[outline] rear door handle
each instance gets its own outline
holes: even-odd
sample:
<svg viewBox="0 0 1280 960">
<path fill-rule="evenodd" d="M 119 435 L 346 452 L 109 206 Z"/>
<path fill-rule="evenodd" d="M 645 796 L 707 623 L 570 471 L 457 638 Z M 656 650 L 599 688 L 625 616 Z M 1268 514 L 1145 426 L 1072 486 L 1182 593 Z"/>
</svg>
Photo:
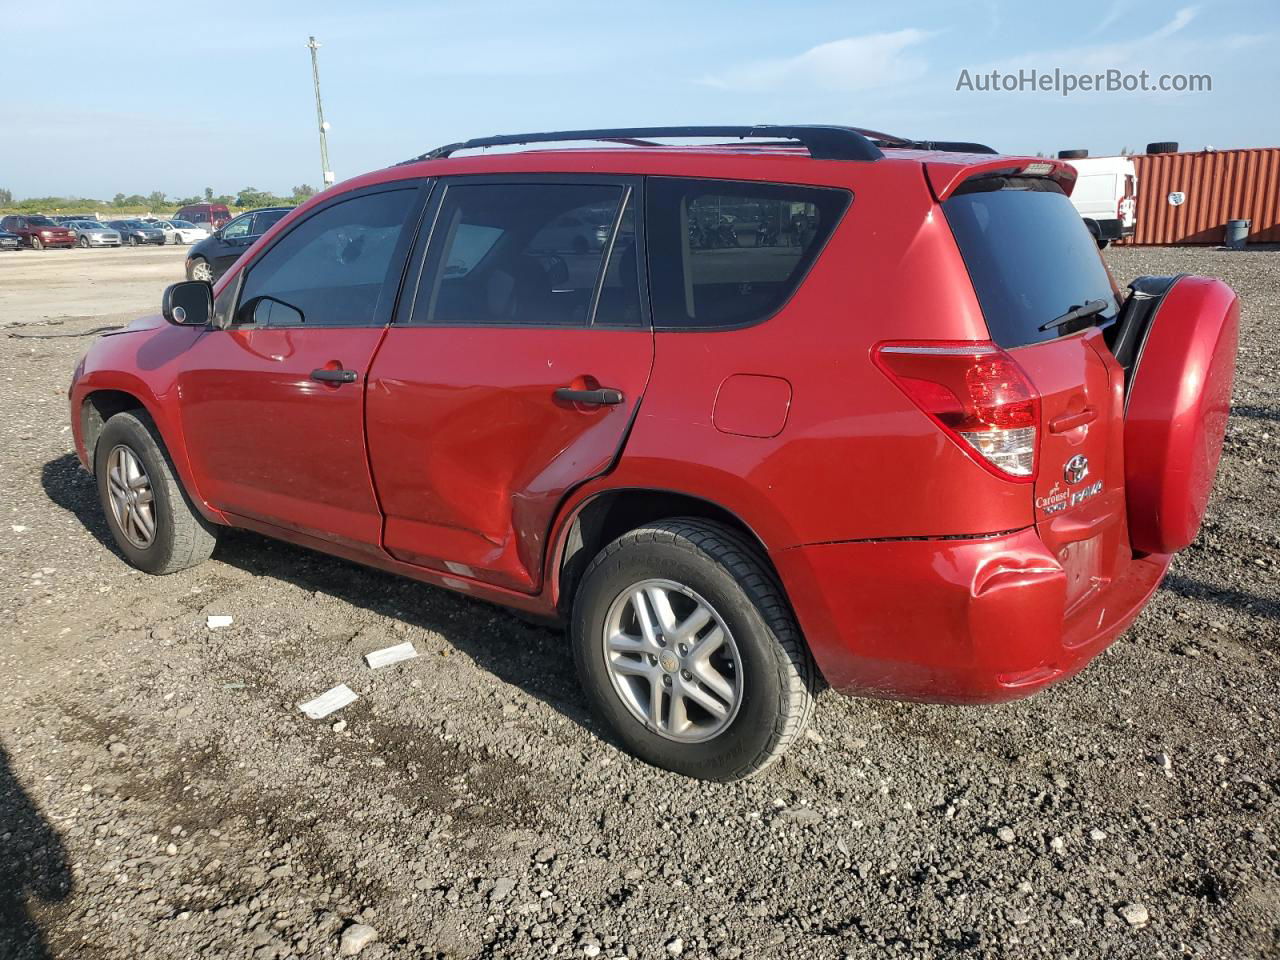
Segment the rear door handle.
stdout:
<svg viewBox="0 0 1280 960">
<path fill-rule="evenodd" d="M 556 399 L 564 402 L 588 405 L 616 405 L 623 403 L 624 397 L 622 391 L 613 388 L 579 389 L 567 387 L 560 387 L 553 392 Z"/>
<path fill-rule="evenodd" d="M 358 375 L 356 370 L 344 369 L 318 368 L 311 372 L 311 378 L 320 381 L 338 383 L 351 383 L 356 381 Z"/>
<path fill-rule="evenodd" d="M 1052 419 L 1049 423 L 1049 431 L 1054 434 L 1060 434 L 1093 421 L 1097 416 L 1097 410 L 1090 406 L 1073 413 L 1061 415 Z"/>
</svg>

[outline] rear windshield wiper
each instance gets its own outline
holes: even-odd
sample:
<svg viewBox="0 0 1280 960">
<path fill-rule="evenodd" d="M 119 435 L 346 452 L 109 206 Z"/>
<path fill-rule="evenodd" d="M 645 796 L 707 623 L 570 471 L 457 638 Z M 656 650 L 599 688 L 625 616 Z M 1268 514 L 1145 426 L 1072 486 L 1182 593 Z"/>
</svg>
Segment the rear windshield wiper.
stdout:
<svg viewBox="0 0 1280 960">
<path fill-rule="evenodd" d="M 1074 321 L 1094 316 L 1104 311 L 1111 305 L 1107 300 L 1097 299 L 1073 308 L 1060 316 L 1041 325 L 1038 329 L 1042 331 L 1067 325 Z"/>
</svg>

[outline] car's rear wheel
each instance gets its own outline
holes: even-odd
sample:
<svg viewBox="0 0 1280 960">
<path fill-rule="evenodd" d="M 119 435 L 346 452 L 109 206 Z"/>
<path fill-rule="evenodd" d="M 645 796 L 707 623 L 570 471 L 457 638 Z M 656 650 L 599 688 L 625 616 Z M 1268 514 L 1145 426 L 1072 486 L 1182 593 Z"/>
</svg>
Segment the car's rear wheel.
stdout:
<svg viewBox="0 0 1280 960">
<path fill-rule="evenodd" d="M 213 282 L 213 276 L 211 267 L 207 260 L 202 257 L 197 256 L 188 261 L 187 270 L 188 279 L 193 280 L 199 280 L 207 282 Z"/>
<path fill-rule="evenodd" d="M 89 245 L 88 237 L 82 236 L 79 238 L 78 245 L 82 248 L 87 248 Z"/>
<path fill-rule="evenodd" d="M 755 548 L 729 527 L 699 519 L 685 518 L 658 522 L 629 532 L 606 547 L 584 572 L 571 616 L 571 636 L 579 674 L 596 711 L 632 753 L 660 767 L 701 779 L 729 781 L 751 776 L 774 762 L 805 729 L 813 705 L 816 672 L 780 588 Z"/>
<path fill-rule="evenodd" d="M 132 565 L 152 574 L 170 574 L 207 560 L 216 544 L 216 528 L 199 514 L 181 487 L 152 419 L 142 410 L 119 413 L 107 420 L 95 449 L 95 471 L 100 497 L 112 535 L 118 547 Z"/>
<path fill-rule="evenodd" d="M 40 237 L 32 235 L 31 240 L 32 248 L 38 250 L 43 249 L 43 243 Z"/>
</svg>

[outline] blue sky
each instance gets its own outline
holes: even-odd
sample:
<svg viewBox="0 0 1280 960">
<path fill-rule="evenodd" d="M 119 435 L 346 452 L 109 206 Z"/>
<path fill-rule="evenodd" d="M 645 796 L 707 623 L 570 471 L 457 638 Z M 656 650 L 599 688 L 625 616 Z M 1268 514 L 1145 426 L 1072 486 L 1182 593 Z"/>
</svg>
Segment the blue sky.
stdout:
<svg viewBox="0 0 1280 960">
<path fill-rule="evenodd" d="M 666 123 L 828 122 L 865 126 L 918 138 L 982 140 L 1010 153 L 1085 147 L 1098 154 L 1170 139 L 1190 148 L 1279 145 L 1280 5 L 1272 0 L 1208 0 L 1186 4 L 1131 0 L 1053 4 L 1022 0 L 873 3 L 741 0 L 607 4 L 531 0 L 284 2 L 220 0 L 212 6 L 167 0 L 0 0 L 6 82 L 0 93 L 0 184 L 19 197 L 64 193 L 101 197 L 161 189 L 172 196 L 255 187 L 280 192 L 321 181 L 306 35 L 321 39 L 321 72 L 333 165 L 340 179 L 414 155 L 444 142 L 497 132 Z M 1124 94 L 981 93 L 955 90 L 960 73 L 1023 68 L 1211 73 L 1212 93 Z"/>
</svg>

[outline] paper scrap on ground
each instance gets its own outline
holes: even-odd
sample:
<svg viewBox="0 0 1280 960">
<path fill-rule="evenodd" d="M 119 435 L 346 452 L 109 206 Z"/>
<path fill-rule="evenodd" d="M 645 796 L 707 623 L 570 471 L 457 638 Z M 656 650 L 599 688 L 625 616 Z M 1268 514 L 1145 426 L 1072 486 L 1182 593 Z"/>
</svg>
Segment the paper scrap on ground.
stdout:
<svg viewBox="0 0 1280 960">
<path fill-rule="evenodd" d="M 299 704 L 299 708 L 311 719 L 321 719 L 357 700 L 358 696 L 344 683 L 329 690 L 320 696 L 305 703 Z"/>
<path fill-rule="evenodd" d="M 419 655 L 411 642 L 404 643 L 391 647 L 371 652 L 365 656 L 366 663 L 370 667 L 375 669 L 409 659 L 415 658 Z"/>
<path fill-rule="evenodd" d="M 233 617 L 229 615 L 209 615 L 207 618 L 207 628 L 212 629 L 229 626 L 233 623 Z"/>
</svg>

